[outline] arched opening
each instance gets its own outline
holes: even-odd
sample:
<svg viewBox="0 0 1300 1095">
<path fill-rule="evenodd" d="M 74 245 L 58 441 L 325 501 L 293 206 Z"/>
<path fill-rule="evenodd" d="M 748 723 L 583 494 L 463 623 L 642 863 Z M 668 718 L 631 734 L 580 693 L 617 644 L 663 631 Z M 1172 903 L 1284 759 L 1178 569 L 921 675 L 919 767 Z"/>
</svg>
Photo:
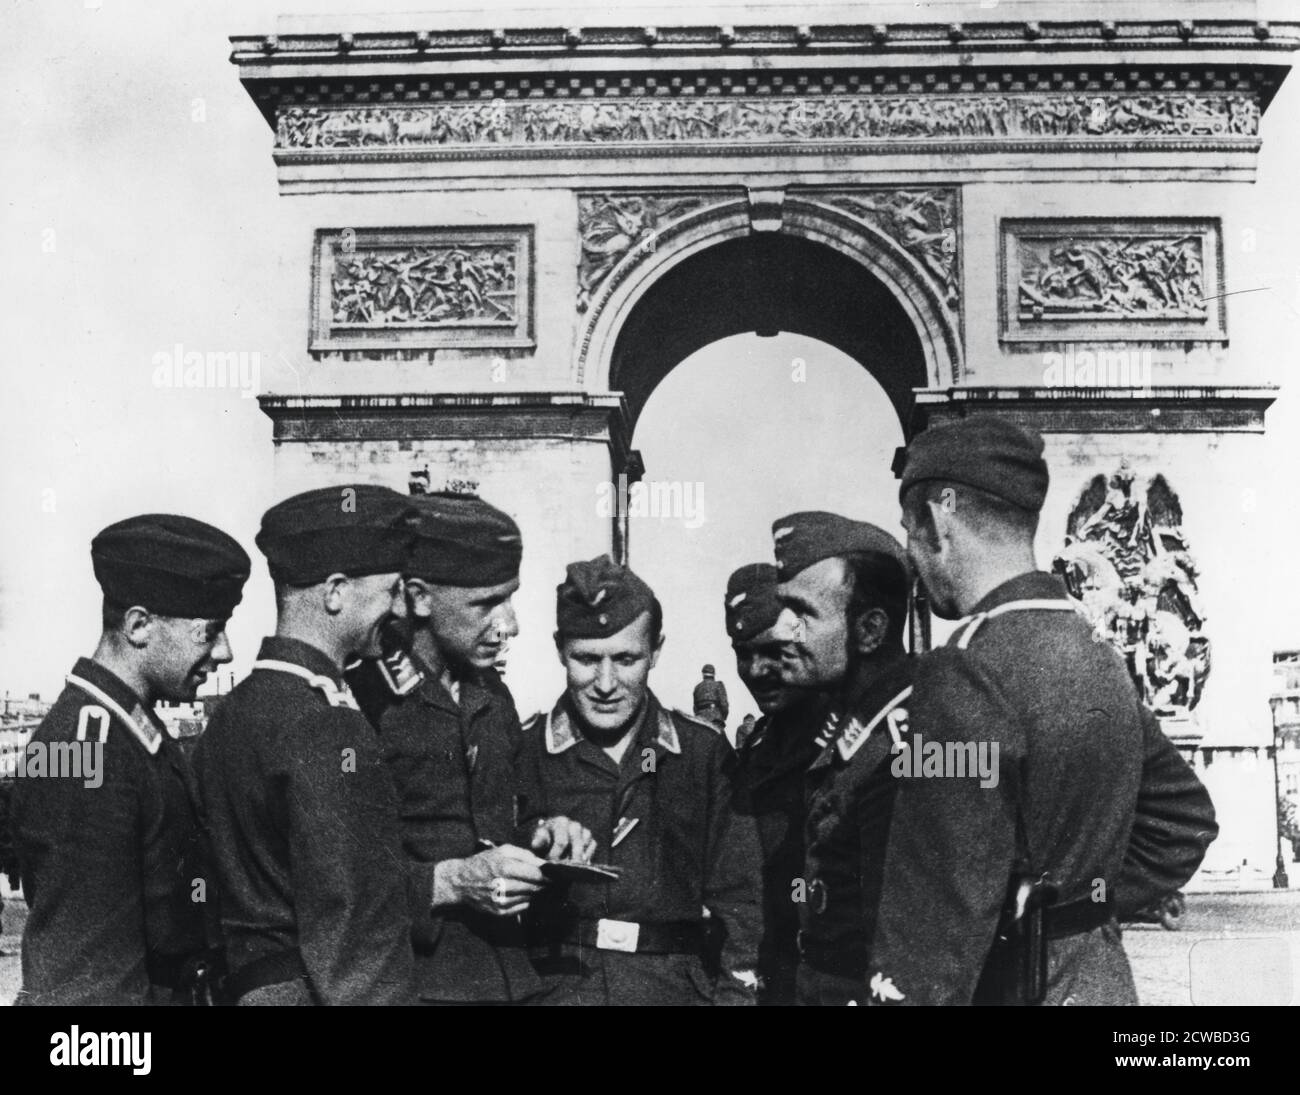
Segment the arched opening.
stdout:
<svg viewBox="0 0 1300 1095">
<path fill-rule="evenodd" d="M 738 678 L 723 615 L 723 594 L 729 572 L 746 563 L 772 560 L 771 522 L 796 510 L 825 509 L 873 522 L 901 537 L 896 482 L 890 469 L 892 453 L 903 441 L 903 427 L 883 386 L 855 360 L 827 343 L 793 333 L 763 339 L 751 333 L 728 337 L 703 347 L 675 366 L 645 403 L 633 438 L 647 469 L 628 516 L 629 562 L 656 590 L 664 606 L 667 642 L 651 682 L 662 702 L 688 710 L 701 665 L 711 662 L 727 687 L 731 704 L 729 736 L 745 714 L 758 709 Z"/>
<path fill-rule="evenodd" d="M 651 393 L 675 366 L 697 351 L 721 339 L 748 332 L 771 336 L 783 331 L 819 340 L 837 349 L 866 368 L 880 384 L 900 421 L 906 422 L 914 388 L 928 384 L 925 353 L 915 325 L 885 284 L 847 255 L 827 245 L 791 235 L 767 233 L 726 240 L 689 256 L 658 278 L 633 306 L 615 340 L 610 369 L 609 389 L 624 392 L 633 428 Z"/>
</svg>

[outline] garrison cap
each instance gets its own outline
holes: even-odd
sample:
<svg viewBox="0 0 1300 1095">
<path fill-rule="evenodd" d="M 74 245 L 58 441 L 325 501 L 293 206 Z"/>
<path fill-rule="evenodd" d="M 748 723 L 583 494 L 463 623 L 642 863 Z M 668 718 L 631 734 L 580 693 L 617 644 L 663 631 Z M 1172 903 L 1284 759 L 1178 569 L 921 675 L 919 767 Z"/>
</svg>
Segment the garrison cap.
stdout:
<svg viewBox="0 0 1300 1095">
<path fill-rule="evenodd" d="M 778 577 L 776 567 L 766 563 L 755 563 L 738 568 L 728 579 L 725 597 L 725 610 L 727 630 L 732 641 L 747 641 L 774 626 L 781 612 L 781 606 L 777 598 Z"/>
<path fill-rule="evenodd" d="M 773 522 L 773 533 L 778 582 L 787 582 L 808 567 L 829 558 L 862 553 L 868 553 L 892 559 L 901 567 L 905 581 L 909 572 L 906 554 L 901 544 L 887 532 L 869 523 L 851 520 L 840 515 L 821 511 L 799 512 Z"/>
<path fill-rule="evenodd" d="M 1043 455 L 1044 444 L 1040 435 L 992 415 L 975 415 L 952 423 L 932 427 L 917 435 L 907 447 L 900 474 L 900 500 L 913 485 L 930 480 L 942 480 L 974 487 L 1027 511 L 1037 513 L 1041 508 L 1048 488 L 1049 474 Z"/>
<path fill-rule="evenodd" d="M 628 568 L 613 562 L 607 554 L 592 560 L 568 564 L 565 581 L 557 587 L 557 631 L 564 638 L 602 638 L 616 634 L 656 603 L 655 595 L 648 585 Z"/>
<path fill-rule="evenodd" d="M 412 576 L 437 584 L 469 588 L 500 585 L 518 578 L 522 551 L 522 539 L 518 525 L 510 516 L 475 495 L 444 492 L 411 496 L 409 500 L 418 517 L 415 527 L 415 539 L 409 571 Z"/>
<path fill-rule="evenodd" d="M 106 598 L 124 608 L 138 605 L 163 616 L 226 620 L 241 599 L 243 587 L 251 571 L 251 559 L 237 541 L 217 528 L 192 518 L 169 514 L 148 514 L 125 519 L 104 529 L 91 541 L 92 568 Z"/>
<path fill-rule="evenodd" d="M 264 515 L 256 543 L 267 559 L 272 578 L 296 586 L 312 586 L 337 572 L 355 577 L 404 571 L 409 559 L 414 517 L 409 498 L 388 488 L 372 484 L 352 484 L 324 487 L 298 494 L 273 506 Z"/>
</svg>

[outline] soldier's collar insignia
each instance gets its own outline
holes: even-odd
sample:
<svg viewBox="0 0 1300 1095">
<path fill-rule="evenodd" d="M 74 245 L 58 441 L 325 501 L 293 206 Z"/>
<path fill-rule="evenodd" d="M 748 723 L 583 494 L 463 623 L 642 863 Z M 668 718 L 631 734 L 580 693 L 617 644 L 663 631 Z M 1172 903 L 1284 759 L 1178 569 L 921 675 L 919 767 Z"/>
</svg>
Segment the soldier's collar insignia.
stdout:
<svg viewBox="0 0 1300 1095">
<path fill-rule="evenodd" d="M 895 696 L 864 725 L 857 717 L 853 718 L 838 739 L 836 746 L 843 760 L 848 761 L 869 738 L 873 730 L 884 720 L 894 745 L 898 745 L 907 729 L 907 711 L 899 705 L 913 693 L 910 685 Z"/>
<path fill-rule="evenodd" d="M 658 731 L 656 739 L 656 744 L 673 754 L 681 754 L 681 748 L 679 738 L 671 716 L 668 712 L 661 709 L 658 715 Z"/>
<path fill-rule="evenodd" d="M 74 674 L 67 674 L 66 681 L 93 697 L 105 708 L 116 716 L 142 745 L 150 755 L 155 755 L 161 746 L 162 733 L 145 712 L 142 705 L 138 704 L 133 712 L 129 713 L 116 701 L 100 688 L 88 681 Z"/>
<path fill-rule="evenodd" d="M 573 746 L 582 739 L 567 712 L 561 708 L 548 715 L 545 730 L 545 736 L 547 752 L 552 755 L 558 754 Z"/>
</svg>

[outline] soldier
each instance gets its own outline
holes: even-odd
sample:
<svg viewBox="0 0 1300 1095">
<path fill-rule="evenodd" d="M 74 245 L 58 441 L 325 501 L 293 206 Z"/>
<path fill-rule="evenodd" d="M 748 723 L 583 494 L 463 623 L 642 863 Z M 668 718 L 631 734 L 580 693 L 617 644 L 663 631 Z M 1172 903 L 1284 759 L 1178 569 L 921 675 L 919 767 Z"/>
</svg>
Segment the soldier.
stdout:
<svg viewBox="0 0 1300 1095">
<path fill-rule="evenodd" d="M 725 685 L 716 679 L 716 670 L 712 664 L 705 664 L 701 669 L 702 679 L 696 685 L 693 691 L 693 710 L 695 717 L 699 720 L 711 723 L 720 731 L 724 731 L 729 710 L 727 695 Z"/>
<path fill-rule="evenodd" d="M 291 497 L 266 511 L 257 540 L 275 582 L 277 633 L 263 642 L 252 672 L 224 699 L 203 736 L 197 754 L 200 784 L 212 829 L 230 969 L 226 991 L 241 1004 L 357 1004 L 413 1002 L 412 914 L 398 828 L 396 796 L 375 735 L 343 681 L 343 666 L 354 657 L 378 655 L 382 625 L 405 614 L 401 577 L 410 542 L 408 499 L 384 487 L 357 485 L 321 488 Z M 411 875 L 410 901 L 419 916 L 433 900 L 432 866 Z"/>
<path fill-rule="evenodd" d="M 783 1006 L 795 1004 L 796 940 L 799 922 L 793 886 L 803 874 L 804 774 L 817 751 L 812 742 L 824 720 L 825 699 L 821 693 L 791 686 L 782 680 L 782 657 L 789 645 L 775 627 L 781 612 L 776 567 L 761 563 L 741 567 L 729 577 L 725 598 L 726 623 L 736 657 L 737 672 L 763 712 L 748 740 L 738 744 L 735 780 L 740 811 L 755 818 L 761 848 L 763 932 L 759 948 L 759 1004 Z"/>
<path fill-rule="evenodd" d="M 1123 662 L 1107 642 L 1097 642 L 1057 578 L 1035 570 L 1033 541 L 1049 478 L 1040 437 L 990 416 L 977 416 L 921 433 L 908 448 L 899 487 L 909 551 L 936 613 L 946 619 L 969 617 L 946 646 L 918 660 L 908 745 L 898 755 L 900 782 L 890 834 L 869 979 L 872 1003 L 1136 1003 L 1136 993 L 1114 913 L 1140 890 L 1143 877 L 1186 881 L 1216 833 L 1210 816 L 1207 829 L 1164 834 L 1173 852 L 1161 852 L 1160 801 L 1170 792 L 1196 800 L 1195 777 L 1174 774 L 1167 751 L 1156 743 Z M 983 755 L 994 763 L 973 772 L 971 759 Z M 1193 800 L 1182 821 L 1202 810 Z"/>
<path fill-rule="evenodd" d="M 207 874 L 204 822 L 189 763 L 152 708 L 158 700 L 190 702 L 207 675 L 232 659 L 224 628 L 250 573 L 250 558 L 233 538 L 207 524 L 182 516 L 151 513 L 106 527 L 91 543 L 92 565 L 103 593 L 102 632 L 93 656 L 77 660 L 60 696 L 29 741 L 12 802 L 15 839 L 29 910 L 22 948 L 23 986 L 18 1002 L 29 1004 L 163 1004 L 204 998 L 203 979 L 217 941 L 207 910 L 216 896 Z"/>
<path fill-rule="evenodd" d="M 519 528 L 508 515 L 472 495 L 432 494 L 410 498 L 419 520 L 406 583 L 410 661 L 421 682 L 401 696 L 386 685 L 382 662 L 370 661 L 350 675 L 359 703 L 380 731 L 380 747 L 397 789 L 404 849 L 415 863 L 436 865 L 433 909 L 426 923 L 417 918 L 414 937 L 418 996 L 428 1003 L 501 1003 L 525 1001 L 539 992 L 542 985 L 528 958 L 519 916 L 544 881 L 537 854 L 509 843 L 515 829 L 513 754 L 519 743 L 520 726 L 513 699 L 493 666 L 518 629 L 511 599 L 518 587 L 522 545 Z M 550 819 L 532 834 L 534 850 L 555 857 L 590 857 L 591 836 L 561 819 Z"/>
<path fill-rule="evenodd" d="M 782 615 L 777 628 L 797 636 L 786 652 L 786 680 L 827 691 L 832 698 L 804 778 L 806 792 L 805 857 L 793 890 L 799 919 L 798 1002 L 805 1005 L 839 1005 L 865 1001 L 866 973 L 896 784 L 890 765 L 894 747 L 906 730 L 913 664 L 902 647 L 911 588 L 904 549 L 891 535 L 872 525 L 825 512 L 804 512 L 777 521 L 773 528 Z"/>
<path fill-rule="evenodd" d="M 569 565 L 565 582 L 558 587 L 556 645 L 567 675 L 567 690 L 549 714 L 529 721 L 519 759 L 519 816 L 522 823 L 559 813 L 585 825 L 605 849 L 602 858 L 622 871 L 617 881 L 577 881 L 538 894 L 529 913 L 535 963 L 554 990 L 543 1002 L 562 1004 L 753 1004 L 759 926 L 757 844 L 751 821 L 734 813 L 729 770 L 732 750 L 713 726 L 662 708 L 647 684 L 662 647 L 662 610 L 652 591 L 638 576 L 606 557 Z M 722 926 L 721 972 L 714 976 L 705 969 L 705 915 Z"/>
</svg>

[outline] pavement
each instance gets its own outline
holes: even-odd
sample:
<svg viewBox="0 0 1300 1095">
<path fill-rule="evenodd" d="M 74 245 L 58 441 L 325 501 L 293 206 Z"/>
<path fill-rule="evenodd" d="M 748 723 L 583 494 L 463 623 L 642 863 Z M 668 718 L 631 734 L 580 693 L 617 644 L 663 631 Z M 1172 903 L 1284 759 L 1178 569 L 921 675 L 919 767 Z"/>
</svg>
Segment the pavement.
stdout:
<svg viewBox="0 0 1300 1095">
<path fill-rule="evenodd" d="M 0 894 L 3 898 L 5 907 L 0 916 L 0 1006 L 11 1005 L 21 984 L 20 951 L 21 934 L 27 918 L 27 908 L 22 898 L 11 895 L 0 875 Z"/>
<path fill-rule="evenodd" d="M 1141 1004 L 1155 1006 L 1300 1004 L 1300 888 L 1281 891 L 1189 894 L 1180 930 L 1170 932 L 1157 925 L 1134 924 L 1125 927 L 1124 942 L 1131 961 Z M 19 946 L 27 909 L 21 898 L 6 895 L 0 946 L 0 1006 L 11 1004 L 21 982 Z"/>
</svg>

